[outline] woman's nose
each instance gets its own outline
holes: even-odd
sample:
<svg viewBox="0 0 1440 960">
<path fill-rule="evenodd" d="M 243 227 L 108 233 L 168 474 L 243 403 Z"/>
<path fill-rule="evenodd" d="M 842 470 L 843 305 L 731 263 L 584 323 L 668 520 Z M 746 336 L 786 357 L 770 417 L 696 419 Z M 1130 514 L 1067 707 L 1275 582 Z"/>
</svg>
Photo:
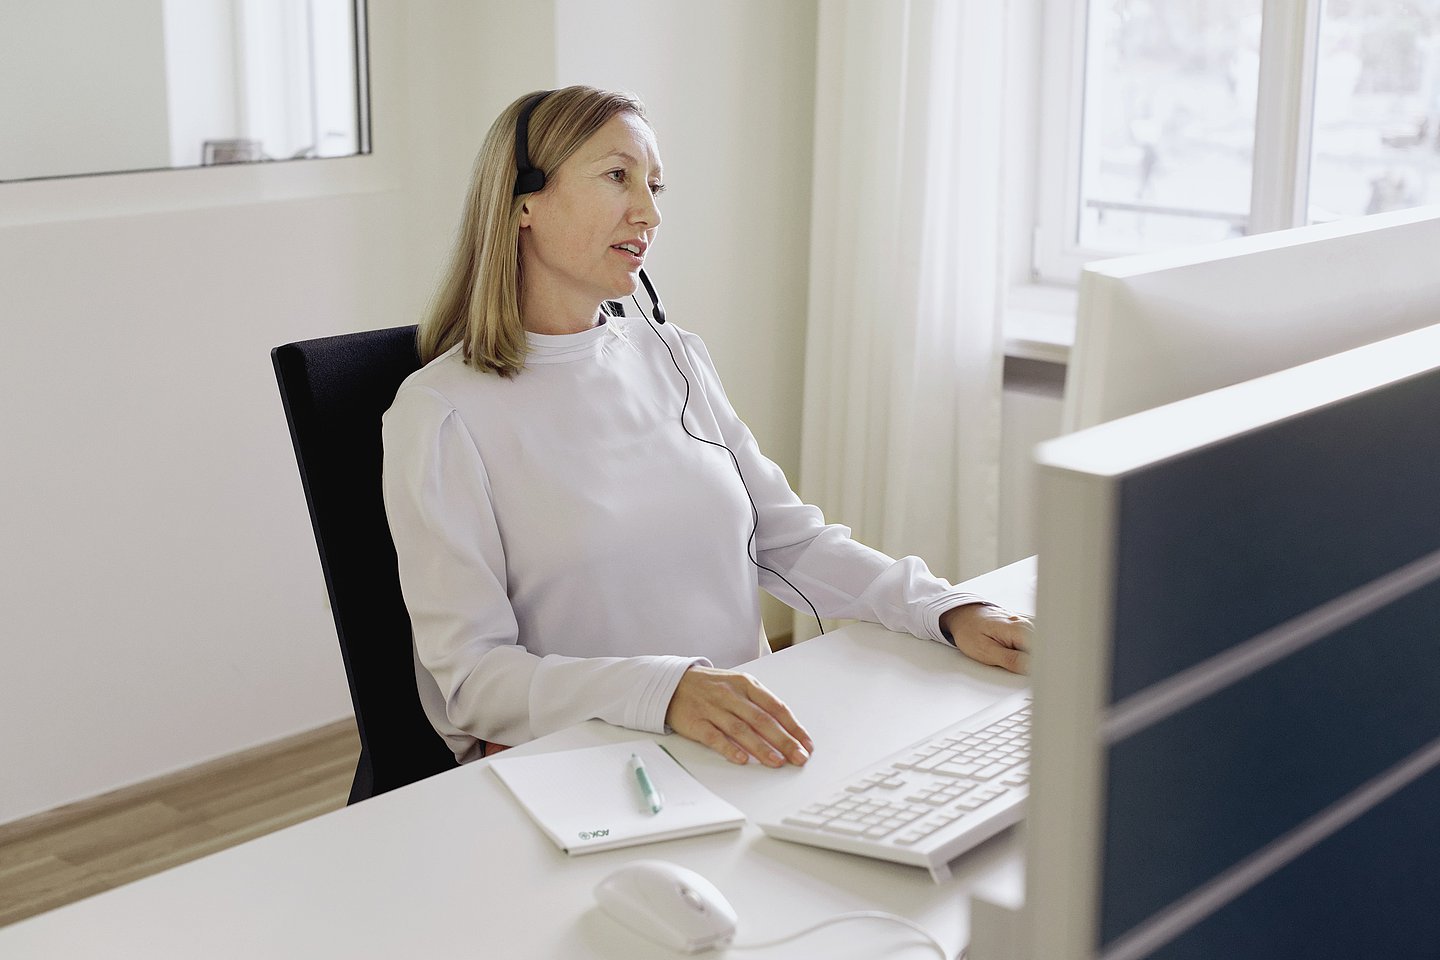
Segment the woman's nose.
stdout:
<svg viewBox="0 0 1440 960">
<path fill-rule="evenodd" d="M 654 194 L 646 187 L 643 194 L 632 209 L 631 220 L 635 223 L 642 223 L 653 229 L 659 225 L 662 218 Z"/>
</svg>

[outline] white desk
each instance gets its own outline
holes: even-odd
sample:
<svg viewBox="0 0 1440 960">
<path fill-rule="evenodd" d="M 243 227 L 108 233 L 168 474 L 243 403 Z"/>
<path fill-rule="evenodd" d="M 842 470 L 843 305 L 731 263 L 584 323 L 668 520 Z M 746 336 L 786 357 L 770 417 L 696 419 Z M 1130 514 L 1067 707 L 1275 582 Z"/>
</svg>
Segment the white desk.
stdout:
<svg viewBox="0 0 1440 960">
<path fill-rule="evenodd" d="M 771 840 L 750 823 L 741 830 L 572 858 L 555 849 L 481 761 L 0 930 L 0 956 L 12 960 L 133 956 L 154 960 L 359 957 L 594 958 L 637 960 L 677 956 L 623 929 L 596 908 L 592 891 L 597 882 L 627 860 L 656 856 L 689 866 L 715 882 L 741 917 L 737 942 L 769 940 L 839 912 L 871 908 L 901 914 L 922 924 L 953 953 L 968 936 L 967 893 L 976 882 L 1013 883 L 1023 868 L 1014 831 L 1001 834 L 956 863 L 954 879 L 936 886 L 922 870 Z M 863 765 L 1024 685 L 1024 680 L 978 664 L 940 645 L 861 623 L 748 664 L 747 669 L 784 699 L 815 737 L 816 751 L 805 768 L 737 767 L 682 737 L 662 738 L 666 746 L 702 781 L 754 818 L 773 804 L 789 805 Z M 934 950 L 900 925 L 869 920 L 841 923 L 780 947 L 728 954 L 735 957 L 935 958 Z M 1033 610 L 1034 561 L 1024 561 L 969 582 L 968 587 L 1017 609 Z M 592 721 L 515 749 L 531 753 L 636 738 L 641 734 Z"/>
</svg>

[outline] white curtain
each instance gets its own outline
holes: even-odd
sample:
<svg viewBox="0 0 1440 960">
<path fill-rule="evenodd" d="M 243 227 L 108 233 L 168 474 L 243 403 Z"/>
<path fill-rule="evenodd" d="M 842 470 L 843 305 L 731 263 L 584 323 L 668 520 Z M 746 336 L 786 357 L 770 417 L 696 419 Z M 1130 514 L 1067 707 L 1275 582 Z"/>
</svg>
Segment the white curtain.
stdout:
<svg viewBox="0 0 1440 960">
<path fill-rule="evenodd" d="M 999 428 L 1002 369 L 1000 215 L 1002 187 L 1004 4 L 993 0 L 820 0 L 811 257 L 800 494 L 823 509 L 828 519 L 850 525 L 858 539 L 893 556 L 918 555 L 939 575 L 955 581 L 990 570 L 997 562 Z M 796 616 L 796 638 L 814 634 L 814 619 Z"/>
</svg>

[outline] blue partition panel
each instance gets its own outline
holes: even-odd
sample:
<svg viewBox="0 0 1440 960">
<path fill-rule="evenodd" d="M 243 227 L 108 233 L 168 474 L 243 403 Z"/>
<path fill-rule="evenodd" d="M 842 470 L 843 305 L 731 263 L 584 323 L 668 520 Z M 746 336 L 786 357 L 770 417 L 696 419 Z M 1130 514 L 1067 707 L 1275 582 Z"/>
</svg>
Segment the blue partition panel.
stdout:
<svg viewBox="0 0 1440 960">
<path fill-rule="evenodd" d="M 1390 784 L 1391 796 L 1361 806 L 1246 880 L 1227 875 L 1376 779 L 1383 780 L 1418 752 L 1440 745 L 1440 562 L 1440 443 L 1440 374 L 1432 372 L 1145 469 L 1120 480 L 1110 701 L 1112 720 L 1133 711 L 1154 685 L 1181 675 L 1199 682 L 1194 696 L 1151 697 L 1154 713 L 1118 731 L 1108 749 L 1102 848 L 1101 955 L 1191 958 L 1440 957 L 1440 922 L 1425 918 L 1440 913 L 1440 779 L 1433 769 Z M 1215 670 L 1239 644 L 1281 634 L 1302 637 L 1292 648 L 1230 674 Z M 1303 617 L 1339 599 L 1359 612 L 1321 628 L 1305 628 Z M 1375 600 L 1376 590 L 1419 562 L 1424 571 L 1415 582 Z M 1221 893 L 1191 910 L 1186 899 L 1209 887 Z"/>
<path fill-rule="evenodd" d="M 1440 771 L 1433 771 L 1150 955 L 1157 960 L 1242 960 L 1246 958 L 1325 960 L 1433 960 L 1440 955 L 1440 816 Z"/>
<path fill-rule="evenodd" d="M 1111 687 L 1112 703 L 1440 548 L 1440 378 L 1428 375 L 1148 468 L 1122 480 L 1115 579 L 1124 588 L 1116 598 Z"/>
</svg>

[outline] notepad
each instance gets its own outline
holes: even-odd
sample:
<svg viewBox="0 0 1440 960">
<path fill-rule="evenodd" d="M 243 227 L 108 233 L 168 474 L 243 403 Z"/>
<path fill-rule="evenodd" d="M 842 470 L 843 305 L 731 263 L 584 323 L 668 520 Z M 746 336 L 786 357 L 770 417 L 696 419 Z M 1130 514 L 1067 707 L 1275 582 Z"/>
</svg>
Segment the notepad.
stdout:
<svg viewBox="0 0 1440 960">
<path fill-rule="evenodd" d="M 743 813 L 699 782 L 653 740 L 639 740 L 543 754 L 494 758 L 490 765 L 497 776 L 552 841 L 567 853 L 573 855 L 739 828 L 746 821 Z M 629 764 L 632 753 L 640 757 L 664 799 L 662 810 L 654 814 L 643 798 Z"/>
</svg>

